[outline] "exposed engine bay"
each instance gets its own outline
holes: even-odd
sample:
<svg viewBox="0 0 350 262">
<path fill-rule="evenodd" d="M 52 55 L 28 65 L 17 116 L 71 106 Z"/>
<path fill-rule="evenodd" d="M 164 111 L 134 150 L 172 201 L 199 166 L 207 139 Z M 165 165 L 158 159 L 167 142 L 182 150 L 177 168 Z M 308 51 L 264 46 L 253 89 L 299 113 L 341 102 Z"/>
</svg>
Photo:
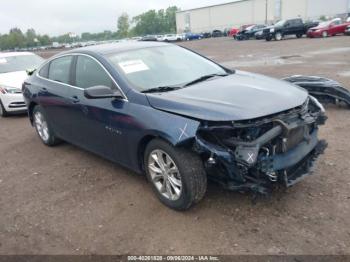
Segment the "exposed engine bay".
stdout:
<svg viewBox="0 0 350 262">
<path fill-rule="evenodd" d="M 327 146 L 326 142 L 317 138 L 318 129 L 319 125 L 323 125 L 327 119 L 323 106 L 313 97 L 309 96 L 303 105 L 274 115 L 252 120 L 232 122 L 203 122 L 197 132 L 194 147 L 194 151 L 200 154 L 204 162 L 209 177 L 224 185 L 228 190 L 245 191 L 267 194 L 275 184 L 282 184 L 288 188 L 306 176 L 311 174 L 315 162 L 319 155 L 323 153 Z"/>
</svg>

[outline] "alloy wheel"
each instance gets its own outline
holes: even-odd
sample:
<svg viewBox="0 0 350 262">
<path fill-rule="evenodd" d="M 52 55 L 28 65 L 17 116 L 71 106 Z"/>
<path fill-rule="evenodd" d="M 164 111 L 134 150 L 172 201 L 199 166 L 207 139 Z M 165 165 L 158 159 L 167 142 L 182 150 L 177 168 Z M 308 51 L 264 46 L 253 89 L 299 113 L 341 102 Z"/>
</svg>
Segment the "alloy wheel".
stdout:
<svg viewBox="0 0 350 262">
<path fill-rule="evenodd" d="M 47 123 L 42 113 L 40 112 L 36 112 L 34 116 L 34 123 L 37 131 L 41 139 L 46 142 L 49 140 L 50 134 L 49 136 L 49 131 Z"/>
<path fill-rule="evenodd" d="M 148 169 L 152 182 L 161 195 L 170 200 L 175 201 L 179 199 L 181 195 L 182 191 L 182 182 L 180 173 L 178 168 L 175 163 L 172 159 L 167 153 L 160 149 L 156 149 L 151 152 L 148 159 Z"/>
<path fill-rule="evenodd" d="M 324 38 L 328 37 L 328 32 L 326 31 L 325 30 L 322 34 L 322 35 Z"/>
<path fill-rule="evenodd" d="M 277 41 L 283 40 L 282 39 L 282 34 L 280 33 L 276 33 L 275 37 Z"/>
</svg>

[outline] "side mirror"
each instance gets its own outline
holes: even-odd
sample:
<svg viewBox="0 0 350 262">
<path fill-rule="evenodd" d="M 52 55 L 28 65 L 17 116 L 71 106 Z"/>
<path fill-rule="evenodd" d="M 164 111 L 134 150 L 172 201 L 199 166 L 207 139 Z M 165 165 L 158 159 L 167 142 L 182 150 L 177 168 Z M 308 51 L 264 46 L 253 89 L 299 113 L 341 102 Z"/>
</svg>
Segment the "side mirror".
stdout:
<svg viewBox="0 0 350 262">
<path fill-rule="evenodd" d="M 26 72 L 28 76 L 34 75 L 32 74 L 37 70 L 35 69 L 27 69 Z"/>
<path fill-rule="evenodd" d="M 89 99 L 93 99 L 112 98 L 123 98 L 123 96 L 119 90 L 113 90 L 110 88 L 106 86 L 94 86 L 92 87 L 86 88 L 84 91 L 84 96 Z"/>
</svg>

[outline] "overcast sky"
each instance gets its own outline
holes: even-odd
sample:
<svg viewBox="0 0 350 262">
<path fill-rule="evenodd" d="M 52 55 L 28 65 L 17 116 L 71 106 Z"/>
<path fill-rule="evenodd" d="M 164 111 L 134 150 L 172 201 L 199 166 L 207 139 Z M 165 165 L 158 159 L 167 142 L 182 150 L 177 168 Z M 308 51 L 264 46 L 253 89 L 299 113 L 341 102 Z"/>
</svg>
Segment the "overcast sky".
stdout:
<svg viewBox="0 0 350 262">
<path fill-rule="evenodd" d="M 150 9 L 164 9 L 172 5 L 177 5 L 181 10 L 215 4 L 230 2 L 230 0 L 137 0 L 61 0 L 57 1 L 43 0 L 0 0 L 0 34 L 7 33 L 11 27 L 19 27 L 23 32 L 29 28 L 34 28 L 39 34 L 48 34 L 51 36 L 72 32 L 79 34 L 83 32 L 99 32 L 105 30 L 116 30 L 117 18 L 121 13 L 126 12 L 132 17 Z"/>
</svg>

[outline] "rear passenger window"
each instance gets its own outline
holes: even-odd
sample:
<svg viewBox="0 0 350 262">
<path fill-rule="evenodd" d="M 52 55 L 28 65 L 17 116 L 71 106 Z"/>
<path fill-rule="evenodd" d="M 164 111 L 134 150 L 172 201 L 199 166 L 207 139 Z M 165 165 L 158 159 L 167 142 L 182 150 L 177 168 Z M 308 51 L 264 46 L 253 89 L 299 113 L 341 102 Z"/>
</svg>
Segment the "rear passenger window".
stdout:
<svg viewBox="0 0 350 262">
<path fill-rule="evenodd" d="M 293 25 L 297 26 L 302 25 L 302 21 L 298 19 L 294 20 L 294 21 Z"/>
<path fill-rule="evenodd" d="M 73 56 L 65 56 L 51 61 L 49 69 L 49 79 L 63 83 L 69 84 L 70 72 L 70 68 Z"/>
<path fill-rule="evenodd" d="M 49 63 L 46 64 L 40 69 L 39 74 L 41 77 L 48 78 L 49 70 Z"/>
<path fill-rule="evenodd" d="M 112 88 L 113 88 L 113 84 L 112 80 L 106 72 L 101 66 L 101 65 L 91 58 L 86 56 L 78 56 L 77 60 L 76 69 L 76 78 L 75 85 L 78 87 L 82 88 L 86 88 L 94 86 L 100 86 L 98 85 L 106 86 Z"/>
</svg>

